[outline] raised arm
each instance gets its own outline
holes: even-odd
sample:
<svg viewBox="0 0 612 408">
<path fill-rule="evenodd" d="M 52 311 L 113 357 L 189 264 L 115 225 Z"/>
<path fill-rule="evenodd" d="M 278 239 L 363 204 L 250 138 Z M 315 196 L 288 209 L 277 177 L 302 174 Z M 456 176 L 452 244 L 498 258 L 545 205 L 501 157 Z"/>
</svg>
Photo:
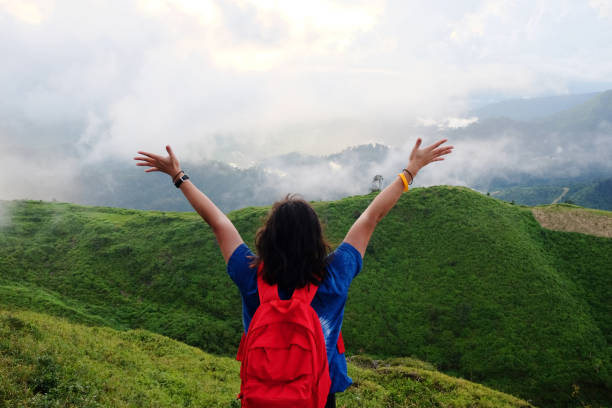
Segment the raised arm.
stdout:
<svg viewBox="0 0 612 408">
<path fill-rule="evenodd" d="M 223 212 L 203 193 L 192 183 L 188 179 L 181 183 L 179 188 L 197 213 L 209 224 L 215 235 L 226 264 L 232 253 L 243 241 L 239 233 L 235 227 Z M 144 171 L 147 172 L 161 171 L 172 177 L 174 183 L 183 174 L 178 161 L 170 146 L 165 146 L 169 155 L 165 157 L 151 153 L 140 151 L 137 152 L 141 155 L 133 159 L 138 161 L 136 165 L 150 167 Z"/>
<path fill-rule="evenodd" d="M 372 234 L 377 225 L 381 220 L 397 202 L 404 190 L 404 185 L 401 178 L 397 176 L 394 181 L 379 194 L 375 198 L 352 226 L 343 241 L 350 244 L 358 250 L 363 257 Z M 411 182 L 411 174 L 414 178 L 421 168 L 432 162 L 444 160 L 442 156 L 452 152 L 453 146 L 441 146 L 448 140 L 444 139 L 424 148 L 420 148 L 422 141 L 419 137 L 410 155 L 409 162 L 405 168 L 409 172 L 403 172 L 408 182 Z"/>
</svg>

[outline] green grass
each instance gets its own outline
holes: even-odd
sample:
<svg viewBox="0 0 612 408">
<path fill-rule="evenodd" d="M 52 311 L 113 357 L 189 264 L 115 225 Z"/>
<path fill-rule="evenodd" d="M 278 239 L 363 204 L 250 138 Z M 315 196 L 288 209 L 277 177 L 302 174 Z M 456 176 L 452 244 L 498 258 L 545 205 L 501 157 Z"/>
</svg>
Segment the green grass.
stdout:
<svg viewBox="0 0 612 408">
<path fill-rule="evenodd" d="M 612 312 L 609 294 L 612 289 L 612 240 L 585 235 L 543 230 L 527 208 L 514 205 L 459 187 L 416 188 L 404 196 L 375 231 L 365 258 L 364 269 L 350 289 L 343 330 L 349 354 L 369 354 L 383 359 L 412 356 L 433 363 L 438 369 L 529 399 L 542 406 L 612 406 Z M 117 329 L 140 328 L 159 333 L 221 355 L 234 355 L 242 331 L 240 297 L 227 274 L 213 234 L 196 214 L 127 210 L 28 201 L 13 203 L 12 222 L 0 228 L 0 306 L 12 310 L 26 309 L 62 316 L 83 324 L 108 326 Z M 373 194 L 314 204 L 330 241 L 337 246 L 350 226 L 373 198 Z M 251 241 L 268 208 L 249 207 L 229 214 L 246 241 Z"/>
<path fill-rule="evenodd" d="M 65 320 L 31 312 L 8 312 L 0 309 L 0 407 L 157 407 L 239 407 L 235 397 L 239 390 L 239 363 L 232 358 L 215 356 L 171 339 L 143 330 L 118 331 L 104 327 L 89 327 L 70 323 Z M 409 359 L 377 361 L 367 357 L 353 357 L 349 372 L 356 384 L 338 396 L 338 407 L 529 407 L 525 401 L 461 379 L 453 378 L 437 372 L 429 364 Z"/>
</svg>

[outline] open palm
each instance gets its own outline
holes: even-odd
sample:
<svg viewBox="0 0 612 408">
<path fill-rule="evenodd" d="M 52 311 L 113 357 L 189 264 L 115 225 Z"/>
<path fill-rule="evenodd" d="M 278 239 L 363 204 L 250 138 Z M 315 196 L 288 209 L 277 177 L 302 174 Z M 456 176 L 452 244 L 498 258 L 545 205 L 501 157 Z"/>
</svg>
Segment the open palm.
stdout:
<svg viewBox="0 0 612 408">
<path fill-rule="evenodd" d="M 416 166 L 417 171 L 431 162 L 440 161 L 444 160 L 443 156 L 452 152 L 453 146 L 442 146 L 448 139 L 443 139 L 426 147 L 420 148 L 423 139 L 418 138 L 412 151 L 409 158 L 409 164 Z"/>
<path fill-rule="evenodd" d="M 169 145 L 167 145 L 166 150 L 169 155 L 164 157 L 156 154 L 142 151 L 138 151 L 138 154 L 143 155 L 133 158 L 138 161 L 137 166 L 141 166 L 150 167 L 144 171 L 147 172 L 152 172 L 159 171 L 167 174 L 174 178 L 181 172 L 179 161 Z"/>
</svg>

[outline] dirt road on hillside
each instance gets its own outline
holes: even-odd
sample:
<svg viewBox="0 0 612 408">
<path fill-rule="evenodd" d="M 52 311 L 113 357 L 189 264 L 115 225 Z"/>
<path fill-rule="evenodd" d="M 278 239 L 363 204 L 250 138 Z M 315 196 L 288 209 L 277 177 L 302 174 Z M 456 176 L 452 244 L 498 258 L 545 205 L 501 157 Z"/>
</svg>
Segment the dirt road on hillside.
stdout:
<svg viewBox="0 0 612 408">
<path fill-rule="evenodd" d="M 570 189 L 566 187 L 563 187 L 563 191 L 560 196 L 555 199 L 551 204 L 556 204 L 567 194 Z"/>
</svg>

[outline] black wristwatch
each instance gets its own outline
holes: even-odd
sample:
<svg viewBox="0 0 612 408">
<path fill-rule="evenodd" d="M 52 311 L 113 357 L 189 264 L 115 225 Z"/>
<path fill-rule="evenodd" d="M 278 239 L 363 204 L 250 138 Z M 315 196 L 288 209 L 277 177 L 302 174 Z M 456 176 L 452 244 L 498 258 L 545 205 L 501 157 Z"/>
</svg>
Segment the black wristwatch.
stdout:
<svg viewBox="0 0 612 408">
<path fill-rule="evenodd" d="M 179 178 L 176 180 L 174 184 L 176 188 L 179 188 L 180 186 L 184 181 L 189 179 L 189 177 L 187 174 L 183 173 L 183 175 Z"/>
</svg>

